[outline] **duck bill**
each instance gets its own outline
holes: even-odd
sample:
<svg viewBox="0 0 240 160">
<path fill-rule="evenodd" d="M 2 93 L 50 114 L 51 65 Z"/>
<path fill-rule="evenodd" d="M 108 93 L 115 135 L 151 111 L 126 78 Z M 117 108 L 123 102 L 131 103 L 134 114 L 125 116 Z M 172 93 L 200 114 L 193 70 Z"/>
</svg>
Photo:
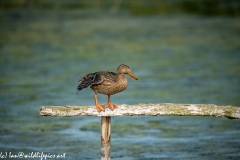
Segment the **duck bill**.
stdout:
<svg viewBox="0 0 240 160">
<path fill-rule="evenodd" d="M 138 80 L 138 78 L 131 72 L 129 73 L 128 73 L 130 77 L 134 79 L 134 80 Z"/>
</svg>

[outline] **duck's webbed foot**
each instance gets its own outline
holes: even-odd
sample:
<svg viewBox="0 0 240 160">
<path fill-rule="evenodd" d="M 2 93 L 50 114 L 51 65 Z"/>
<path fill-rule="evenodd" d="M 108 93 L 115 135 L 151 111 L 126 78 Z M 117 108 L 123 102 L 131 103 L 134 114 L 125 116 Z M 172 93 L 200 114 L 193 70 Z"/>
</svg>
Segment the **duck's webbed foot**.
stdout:
<svg viewBox="0 0 240 160">
<path fill-rule="evenodd" d="M 118 108 L 116 104 L 108 103 L 107 102 L 106 107 L 112 110 L 115 110 L 113 109 Z"/>
<path fill-rule="evenodd" d="M 96 104 L 96 108 L 98 112 L 99 112 L 103 111 L 104 113 L 105 109 L 105 106 L 101 104 Z"/>
</svg>

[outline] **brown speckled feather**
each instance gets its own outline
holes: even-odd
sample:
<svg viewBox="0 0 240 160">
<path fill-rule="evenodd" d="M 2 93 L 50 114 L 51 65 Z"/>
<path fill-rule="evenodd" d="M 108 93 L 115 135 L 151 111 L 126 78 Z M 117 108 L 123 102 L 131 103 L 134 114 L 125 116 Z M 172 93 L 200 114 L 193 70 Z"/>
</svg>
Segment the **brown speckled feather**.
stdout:
<svg viewBox="0 0 240 160">
<path fill-rule="evenodd" d="M 80 80 L 81 82 L 78 87 L 78 91 L 83 90 L 81 89 L 86 88 L 89 86 L 97 93 L 103 93 L 101 94 L 111 95 L 122 91 L 126 89 L 128 83 L 126 77 L 123 75 L 121 75 L 117 76 L 117 74 L 113 72 L 107 72 L 99 71 L 101 72 L 90 73 L 85 76 L 81 78 L 79 78 L 79 82 Z"/>
<path fill-rule="evenodd" d="M 116 105 L 111 103 L 110 96 L 119 92 L 123 91 L 127 88 L 128 82 L 124 74 L 128 74 L 129 76 L 135 80 L 139 79 L 134 75 L 129 67 L 130 66 L 124 65 L 126 64 L 121 64 L 117 69 L 116 73 L 110 72 L 105 72 L 99 71 L 101 72 L 90 73 L 83 77 L 78 80 L 82 82 L 78 85 L 78 91 L 79 91 L 90 86 L 93 91 L 95 92 L 94 95 L 94 99 L 96 107 L 96 108 L 98 112 L 105 111 L 105 106 L 101 104 L 98 103 L 97 93 L 98 94 L 99 93 L 103 94 L 108 95 L 108 101 L 106 105 L 106 107 L 112 109 L 110 110 L 114 110 L 118 106 Z"/>
<path fill-rule="evenodd" d="M 104 78 L 104 80 L 101 84 L 93 85 L 90 87 L 97 93 L 101 93 L 106 95 L 110 95 L 115 94 L 124 90 L 127 88 L 128 82 L 126 78 L 123 74 L 121 75 L 115 74 L 117 73 L 109 72 L 101 72 L 101 74 Z"/>
</svg>

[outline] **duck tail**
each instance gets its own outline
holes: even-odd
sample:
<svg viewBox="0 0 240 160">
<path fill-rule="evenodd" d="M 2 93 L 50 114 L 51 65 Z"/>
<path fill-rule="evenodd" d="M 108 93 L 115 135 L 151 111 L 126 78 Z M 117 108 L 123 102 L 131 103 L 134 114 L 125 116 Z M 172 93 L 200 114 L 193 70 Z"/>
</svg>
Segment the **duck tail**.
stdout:
<svg viewBox="0 0 240 160">
<path fill-rule="evenodd" d="M 78 85 L 77 89 L 77 93 L 83 89 L 89 87 L 87 86 L 91 86 L 91 84 L 92 84 L 95 77 L 95 74 L 92 73 L 88 74 L 84 77 L 82 78 L 80 78 L 77 80 L 82 82 Z"/>
</svg>

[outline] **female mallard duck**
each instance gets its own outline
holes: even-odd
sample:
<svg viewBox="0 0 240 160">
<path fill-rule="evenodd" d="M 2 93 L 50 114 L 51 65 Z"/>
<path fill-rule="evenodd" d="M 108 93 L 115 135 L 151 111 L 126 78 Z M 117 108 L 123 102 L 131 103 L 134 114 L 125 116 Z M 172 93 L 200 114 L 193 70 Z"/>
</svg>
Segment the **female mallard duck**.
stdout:
<svg viewBox="0 0 240 160">
<path fill-rule="evenodd" d="M 123 64 L 121 64 L 117 69 L 116 73 L 110 72 L 105 72 L 101 71 L 93 73 L 90 73 L 83 77 L 78 80 L 82 82 L 78 85 L 78 91 L 79 91 L 90 86 L 93 91 L 95 92 L 94 97 L 96 108 L 98 112 L 105 111 L 105 109 L 104 105 L 99 104 L 97 98 L 97 93 L 108 95 L 108 102 L 105 107 L 111 108 L 109 109 L 114 110 L 114 108 L 118 108 L 116 104 L 112 104 L 110 100 L 110 96 L 119 92 L 123 91 L 127 88 L 128 82 L 124 74 L 128 74 L 132 79 L 138 80 L 127 65 Z"/>
</svg>

